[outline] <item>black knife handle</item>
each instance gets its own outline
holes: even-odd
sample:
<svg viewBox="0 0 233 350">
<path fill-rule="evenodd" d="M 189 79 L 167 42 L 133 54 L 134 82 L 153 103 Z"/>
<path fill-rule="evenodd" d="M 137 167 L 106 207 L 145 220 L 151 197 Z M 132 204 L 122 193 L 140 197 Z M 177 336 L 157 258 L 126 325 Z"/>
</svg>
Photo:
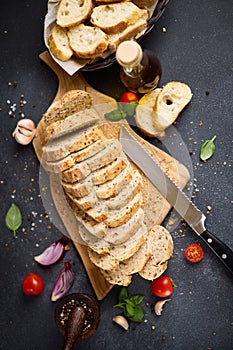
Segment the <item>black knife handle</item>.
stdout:
<svg viewBox="0 0 233 350">
<path fill-rule="evenodd" d="M 216 255 L 230 272 L 233 276 L 233 251 L 224 243 L 214 235 L 210 232 L 207 230 L 201 234 L 200 235 L 200 236 L 209 247 Z"/>
</svg>

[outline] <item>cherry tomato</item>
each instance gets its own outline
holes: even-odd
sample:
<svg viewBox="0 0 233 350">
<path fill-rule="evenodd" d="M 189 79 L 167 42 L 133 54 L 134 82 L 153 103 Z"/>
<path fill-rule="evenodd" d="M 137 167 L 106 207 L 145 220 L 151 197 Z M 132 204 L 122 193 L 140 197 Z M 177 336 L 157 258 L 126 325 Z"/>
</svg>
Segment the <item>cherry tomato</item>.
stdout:
<svg viewBox="0 0 233 350">
<path fill-rule="evenodd" d="M 194 243 L 186 247 L 185 251 L 184 252 L 185 257 L 188 261 L 193 262 L 198 262 L 202 260 L 204 256 L 204 251 L 202 247 L 198 244 Z"/>
<path fill-rule="evenodd" d="M 131 102 L 137 102 L 138 100 L 138 98 L 136 94 L 132 92 L 126 91 L 128 92 L 123 93 L 123 94 L 120 99 L 120 102 L 126 103 Z"/>
<path fill-rule="evenodd" d="M 24 279 L 22 283 L 22 289 L 25 295 L 37 295 L 41 294 L 44 289 L 44 283 L 41 277 L 38 275 L 34 273 L 29 273 Z"/>
<path fill-rule="evenodd" d="M 164 297 L 168 297 L 172 294 L 174 289 L 173 286 L 172 280 L 167 276 L 161 276 L 159 277 L 153 281 L 150 287 L 151 290 L 156 296 L 164 298 Z"/>
</svg>

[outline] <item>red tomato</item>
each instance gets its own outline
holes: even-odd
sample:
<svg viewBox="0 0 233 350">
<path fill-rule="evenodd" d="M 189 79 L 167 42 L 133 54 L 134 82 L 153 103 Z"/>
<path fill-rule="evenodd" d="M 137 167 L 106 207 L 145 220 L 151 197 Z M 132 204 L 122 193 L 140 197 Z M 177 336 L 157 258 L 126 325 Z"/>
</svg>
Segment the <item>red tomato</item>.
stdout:
<svg viewBox="0 0 233 350">
<path fill-rule="evenodd" d="M 153 281 L 150 287 L 151 290 L 156 296 L 164 298 L 165 297 L 169 297 L 173 292 L 173 287 L 172 280 L 167 276 L 161 276 L 159 277 Z"/>
<path fill-rule="evenodd" d="M 24 279 L 22 283 L 22 289 L 25 295 L 37 295 L 41 294 L 44 289 L 44 283 L 41 277 L 38 275 L 34 273 L 29 273 Z"/>
<path fill-rule="evenodd" d="M 200 245 L 195 243 L 193 243 L 186 247 L 185 251 L 184 252 L 185 257 L 188 261 L 193 262 L 198 262 L 202 260 L 204 256 L 204 251 Z"/>
<path fill-rule="evenodd" d="M 120 102 L 126 103 L 131 102 L 137 102 L 138 100 L 138 98 L 136 94 L 132 92 L 127 92 L 123 93 L 123 94 L 120 99 Z"/>
</svg>

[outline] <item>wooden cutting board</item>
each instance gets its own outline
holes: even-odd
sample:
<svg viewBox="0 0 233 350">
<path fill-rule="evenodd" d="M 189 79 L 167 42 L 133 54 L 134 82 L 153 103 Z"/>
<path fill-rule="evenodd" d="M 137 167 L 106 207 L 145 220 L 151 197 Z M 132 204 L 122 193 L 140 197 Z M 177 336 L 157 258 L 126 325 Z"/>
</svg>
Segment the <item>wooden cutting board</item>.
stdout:
<svg viewBox="0 0 233 350">
<path fill-rule="evenodd" d="M 56 209 L 82 260 L 98 301 L 102 299 L 106 296 L 113 286 L 106 281 L 96 266 L 89 259 L 86 246 L 80 242 L 78 235 L 79 224 L 70 208 L 68 208 L 58 174 L 49 174 L 51 193 Z M 99 92 L 90 86 L 83 77 L 82 73 L 78 72 L 71 76 L 66 73 L 50 56 L 49 52 L 45 51 L 38 57 L 43 61 L 54 71 L 58 78 L 58 88 L 57 93 L 52 103 L 59 99 L 68 91 L 74 89 L 84 90 L 90 93 L 93 98 L 93 105 L 97 110 L 104 123 L 104 130 L 108 137 L 118 137 L 121 123 L 113 123 L 106 120 L 103 115 L 107 112 L 116 108 L 116 101 L 112 98 L 104 94 Z M 122 121 L 126 126 L 160 164 L 164 169 L 177 184 L 180 188 L 184 188 L 189 179 L 189 174 L 187 168 L 163 151 L 143 139 L 134 132 L 125 121 Z M 169 204 L 161 195 L 155 187 L 144 177 L 144 183 L 145 219 L 148 229 L 157 224 L 161 224 L 167 215 L 171 208 Z M 41 162 L 42 155 L 44 122 L 43 117 L 39 122 L 33 144 L 37 157 Z"/>
</svg>

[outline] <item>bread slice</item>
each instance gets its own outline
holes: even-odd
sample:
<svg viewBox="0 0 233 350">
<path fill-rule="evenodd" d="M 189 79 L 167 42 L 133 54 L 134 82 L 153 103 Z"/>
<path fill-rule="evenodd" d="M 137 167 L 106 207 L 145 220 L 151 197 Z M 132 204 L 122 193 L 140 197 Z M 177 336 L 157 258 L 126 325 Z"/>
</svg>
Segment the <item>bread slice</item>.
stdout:
<svg viewBox="0 0 233 350">
<path fill-rule="evenodd" d="M 50 36 L 48 40 L 49 47 L 51 51 L 52 54 L 57 58 L 62 61 L 66 61 L 70 59 L 73 55 L 73 51 L 70 46 L 66 28 L 63 28 L 57 25 L 55 25 L 52 30 Z"/>
<path fill-rule="evenodd" d="M 140 247 L 145 241 L 147 233 L 147 229 L 145 225 L 143 224 L 130 239 L 123 243 L 118 245 L 113 245 L 110 251 L 110 254 L 115 258 L 120 261 L 125 260 L 131 257 Z"/>
<path fill-rule="evenodd" d="M 128 160 L 128 164 L 116 177 L 111 180 L 104 183 L 96 186 L 96 193 L 98 198 L 103 199 L 114 197 L 119 194 L 120 191 L 131 181 L 132 177 L 132 168 L 130 163 Z"/>
<path fill-rule="evenodd" d="M 113 257 L 109 254 L 99 254 L 94 251 L 89 247 L 88 248 L 88 255 L 91 261 L 98 267 L 106 270 L 113 271 L 117 269 L 119 265 L 119 261 Z"/>
<path fill-rule="evenodd" d="M 128 286 L 131 283 L 132 279 L 132 275 L 127 275 L 122 273 L 121 270 L 119 270 L 115 273 L 113 275 L 113 271 L 111 271 L 100 269 L 100 271 L 106 280 L 111 284 L 124 286 Z"/>
<path fill-rule="evenodd" d="M 70 46 L 77 57 L 83 59 L 92 59 L 102 56 L 103 52 L 107 50 L 108 46 L 108 36 L 100 28 L 89 26 L 84 24 L 80 24 L 77 26 L 75 26 L 69 29 L 68 35 Z"/>
<path fill-rule="evenodd" d="M 61 139 L 57 140 L 56 139 L 46 144 L 43 148 L 43 159 L 47 161 L 56 161 L 60 159 L 64 158 L 70 154 L 76 152 L 81 151 L 87 147 L 100 139 L 104 139 L 105 138 L 100 128 L 95 126 L 86 129 L 80 132 L 77 132 L 73 134 L 68 135 Z"/>
<path fill-rule="evenodd" d="M 105 148 L 93 156 L 89 158 L 82 162 L 78 163 L 73 167 L 67 170 L 62 173 L 62 180 L 65 182 L 72 183 L 80 180 L 90 174 L 91 172 L 101 168 L 109 164 L 115 160 L 122 152 L 122 147 L 120 143 L 117 139 L 112 139 L 114 140 L 109 140 L 103 141 Z M 79 143 L 78 139 L 75 143 Z M 74 148 L 74 143 L 71 147 Z"/>
<path fill-rule="evenodd" d="M 158 96 L 162 89 L 158 88 L 157 88 L 153 90 L 144 95 L 139 101 L 139 103 L 136 108 L 135 118 L 136 124 L 140 130 L 144 135 L 148 137 L 153 138 L 160 135 L 162 131 L 158 131 L 155 127 L 153 121 L 152 114 L 153 116 L 153 108 L 156 100 Z"/>
<path fill-rule="evenodd" d="M 148 7 L 153 6 L 154 9 L 157 6 L 158 0 L 133 0 L 133 4 L 134 2 L 138 7 L 143 8 L 150 8 Z"/>
<path fill-rule="evenodd" d="M 80 224 L 79 227 L 79 234 L 82 239 L 86 244 L 88 246 L 94 251 L 99 254 L 108 254 L 111 248 L 111 245 L 103 239 L 101 239 L 91 234 L 84 226 Z"/>
<path fill-rule="evenodd" d="M 180 113 L 184 108 L 190 101 L 192 97 L 192 92 L 188 85 L 184 83 L 173 81 L 166 84 L 158 96 L 154 104 L 152 118 L 155 129 L 159 131 L 163 131 L 169 126 L 176 120 Z"/>
<path fill-rule="evenodd" d="M 56 20 L 58 25 L 62 27 L 68 27 L 76 25 L 82 22 L 88 17 L 91 12 L 92 8 L 92 0 L 60 0 L 57 11 L 56 16 Z"/>
<path fill-rule="evenodd" d="M 104 136 L 92 143 L 88 146 L 81 150 L 70 154 L 63 158 L 56 161 L 46 161 L 42 163 L 47 171 L 52 172 L 59 173 L 67 170 L 73 167 L 78 163 L 82 162 L 96 154 L 103 149 L 104 149 L 104 145 L 102 141 L 106 139 L 105 138 Z"/>
<path fill-rule="evenodd" d="M 100 28 L 108 34 L 112 34 L 117 33 L 122 31 L 128 27 L 128 25 L 134 24 L 142 14 L 141 10 L 135 5 L 131 2 L 123 1 L 124 2 L 102 5 L 98 6 L 93 9 L 90 20 L 93 25 Z"/>
<path fill-rule="evenodd" d="M 46 127 L 45 132 L 45 141 L 46 141 L 51 138 L 56 139 L 77 131 L 81 129 L 86 128 L 93 125 L 98 123 L 100 119 L 98 114 L 95 109 L 90 107 L 83 110 L 78 111 L 73 114 L 69 115 L 63 120 L 54 121 L 54 122 Z"/>
<path fill-rule="evenodd" d="M 89 194 L 81 198 L 77 198 L 73 196 L 69 193 L 66 193 L 66 194 L 73 203 L 80 209 L 84 211 L 86 211 L 94 207 L 98 201 L 98 199 L 96 195 L 95 190 L 93 187 Z"/>
<path fill-rule="evenodd" d="M 107 232 L 104 238 L 105 241 L 111 244 L 118 245 L 125 243 L 128 240 L 135 234 L 138 229 L 142 226 L 144 218 L 144 212 L 142 208 L 139 208 L 128 221 L 124 224 L 117 227 L 112 228 L 108 228 Z"/>
<path fill-rule="evenodd" d="M 134 196 L 132 200 L 129 201 L 129 203 L 120 209 L 113 210 L 109 210 L 108 213 L 106 220 L 108 227 L 116 227 L 125 224 L 141 206 L 142 200 L 142 194 L 139 192 Z"/>
<path fill-rule="evenodd" d="M 156 278 L 158 273 L 157 267 L 168 260 L 172 256 L 173 250 L 173 243 L 172 238 L 170 234 L 163 226 L 159 225 L 155 225 L 148 233 L 152 248 L 152 255 L 142 270 L 139 272 L 142 277 L 149 280 L 152 280 Z"/>
<path fill-rule="evenodd" d="M 46 112 L 43 116 L 43 120 L 46 126 L 47 126 L 56 121 L 65 119 L 66 118 L 74 113 L 79 112 L 77 111 L 84 110 L 92 106 L 93 100 L 92 96 L 88 92 L 81 90 L 76 89 L 78 90 L 71 90 L 64 94 L 61 99 L 58 100 L 53 103 Z"/>
<path fill-rule="evenodd" d="M 146 10 L 142 10 L 142 14 L 140 18 L 133 24 L 129 25 L 122 31 L 118 32 L 114 34 L 109 34 L 109 50 L 115 52 L 119 44 L 124 41 L 133 39 L 147 27 L 147 21 L 149 17 L 149 12 Z"/>
</svg>

